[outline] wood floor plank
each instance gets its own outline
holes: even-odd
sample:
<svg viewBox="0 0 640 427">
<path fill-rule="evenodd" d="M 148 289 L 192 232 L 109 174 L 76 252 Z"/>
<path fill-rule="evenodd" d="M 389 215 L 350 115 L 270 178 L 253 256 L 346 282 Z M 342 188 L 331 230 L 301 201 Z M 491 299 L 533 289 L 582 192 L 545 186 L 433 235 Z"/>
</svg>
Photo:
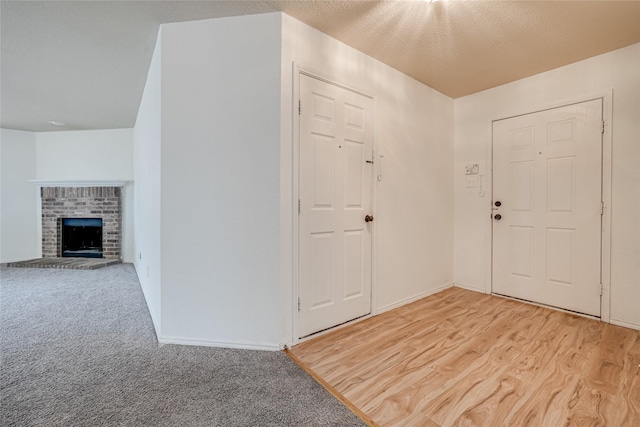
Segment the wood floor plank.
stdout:
<svg viewBox="0 0 640 427">
<path fill-rule="evenodd" d="M 301 362 L 380 426 L 622 426 L 640 427 L 640 332 L 561 312 L 502 298 L 452 288 L 437 294 L 302 343 L 291 350 Z"/>
<path fill-rule="evenodd" d="M 548 325 L 548 318 L 540 316 L 534 320 L 540 322 L 540 334 L 544 332 L 543 336 L 535 336 L 535 339 L 525 342 L 517 351 L 513 352 L 515 357 L 511 358 L 504 357 L 500 354 L 510 350 L 510 342 L 504 339 L 492 340 L 491 348 L 486 349 L 487 353 L 491 355 L 486 363 L 481 366 L 474 366 L 473 371 L 459 377 L 457 383 L 448 390 L 447 396 L 451 401 L 455 401 L 458 407 L 455 411 L 449 408 L 437 408 L 448 417 L 441 419 L 434 416 L 435 420 L 445 424 L 450 424 L 465 411 L 469 410 L 475 406 L 478 400 L 488 400 L 492 395 L 486 395 L 481 391 L 502 390 L 498 385 L 505 382 L 511 387 L 515 387 L 521 382 L 528 384 L 548 374 L 543 370 L 547 365 L 545 360 L 554 356 L 554 343 L 562 337 L 563 331 L 560 325 Z M 435 411 L 434 406 L 426 407 L 426 411 Z M 509 367 L 513 367 L 511 376 L 507 372 Z"/>
<path fill-rule="evenodd" d="M 635 331 L 614 325 L 604 325 L 603 330 L 603 336 L 601 344 L 594 351 L 585 372 L 583 379 L 581 394 L 572 419 L 573 425 L 617 425 L 626 425 L 635 426 L 640 425 L 640 391 L 638 387 L 640 372 L 640 356 L 635 356 L 635 347 L 640 337 Z"/>
</svg>

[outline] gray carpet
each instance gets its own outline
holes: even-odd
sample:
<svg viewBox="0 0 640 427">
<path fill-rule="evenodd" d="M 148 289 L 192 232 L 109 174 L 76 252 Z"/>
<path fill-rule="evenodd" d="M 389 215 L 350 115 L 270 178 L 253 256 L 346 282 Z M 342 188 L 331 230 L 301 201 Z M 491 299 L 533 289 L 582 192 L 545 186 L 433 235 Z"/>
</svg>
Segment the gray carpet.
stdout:
<svg viewBox="0 0 640 427">
<path fill-rule="evenodd" d="M 366 425 L 281 352 L 270 352 L 167 345 L 158 345 L 149 314 L 132 265 L 121 264 L 91 271 L 4 268 L 0 273 L 0 329 L 1 359 L 0 382 L 0 425 L 5 426 L 360 426 Z"/>
</svg>

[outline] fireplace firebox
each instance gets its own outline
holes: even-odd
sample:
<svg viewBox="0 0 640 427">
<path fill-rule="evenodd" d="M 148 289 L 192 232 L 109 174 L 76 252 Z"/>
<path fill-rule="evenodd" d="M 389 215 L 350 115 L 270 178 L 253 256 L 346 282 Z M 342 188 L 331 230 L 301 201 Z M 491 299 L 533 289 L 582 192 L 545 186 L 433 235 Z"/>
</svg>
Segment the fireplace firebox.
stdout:
<svg viewBox="0 0 640 427">
<path fill-rule="evenodd" d="M 61 218 L 61 257 L 103 258 L 103 220 L 100 218 Z"/>
</svg>

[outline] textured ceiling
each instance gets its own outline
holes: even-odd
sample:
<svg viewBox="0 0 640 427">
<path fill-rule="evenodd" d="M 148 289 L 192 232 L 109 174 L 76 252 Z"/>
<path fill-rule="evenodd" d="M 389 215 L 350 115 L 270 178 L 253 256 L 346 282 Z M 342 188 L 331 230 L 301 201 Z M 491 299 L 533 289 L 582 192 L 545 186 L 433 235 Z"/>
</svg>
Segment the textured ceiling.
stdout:
<svg viewBox="0 0 640 427">
<path fill-rule="evenodd" d="M 163 23 L 278 11 L 282 11 L 397 69 L 453 98 L 476 92 L 632 44 L 640 41 L 640 1 L 442 1 L 430 3 L 422 1 L 43 1 L 1 1 L 0 111 L 2 127 L 35 131 L 86 129 L 126 128 L 134 125 L 159 25 Z M 48 124 L 49 119 L 64 122 L 66 126 L 58 127 Z"/>
</svg>

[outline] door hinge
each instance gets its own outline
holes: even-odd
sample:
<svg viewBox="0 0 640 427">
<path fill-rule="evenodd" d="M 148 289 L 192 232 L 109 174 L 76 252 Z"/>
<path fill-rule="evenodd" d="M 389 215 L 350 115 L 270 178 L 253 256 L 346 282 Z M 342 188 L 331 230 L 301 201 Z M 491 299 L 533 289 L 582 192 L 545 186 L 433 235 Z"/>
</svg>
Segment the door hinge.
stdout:
<svg viewBox="0 0 640 427">
<path fill-rule="evenodd" d="M 302 200 L 298 199 L 298 214 L 302 213 L 301 212 L 301 201 Z"/>
<path fill-rule="evenodd" d="M 601 124 L 601 133 L 604 134 L 605 132 L 605 121 L 603 120 Z"/>
<path fill-rule="evenodd" d="M 301 100 L 299 100 L 298 107 L 299 115 L 301 115 Z"/>
<path fill-rule="evenodd" d="M 601 215 L 605 214 L 604 213 L 604 202 L 601 202 Z"/>
<path fill-rule="evenodd" d="M 601 282 L 600 287 L 600 296 L 604 295 L 603 294 L 603 285 Z"/>
<path fill-rule="evenodd" d="M 300 313 L 301 309 L 301 299 L 302 298 L 298 297 L 298 310 Z"/>
</svg>

